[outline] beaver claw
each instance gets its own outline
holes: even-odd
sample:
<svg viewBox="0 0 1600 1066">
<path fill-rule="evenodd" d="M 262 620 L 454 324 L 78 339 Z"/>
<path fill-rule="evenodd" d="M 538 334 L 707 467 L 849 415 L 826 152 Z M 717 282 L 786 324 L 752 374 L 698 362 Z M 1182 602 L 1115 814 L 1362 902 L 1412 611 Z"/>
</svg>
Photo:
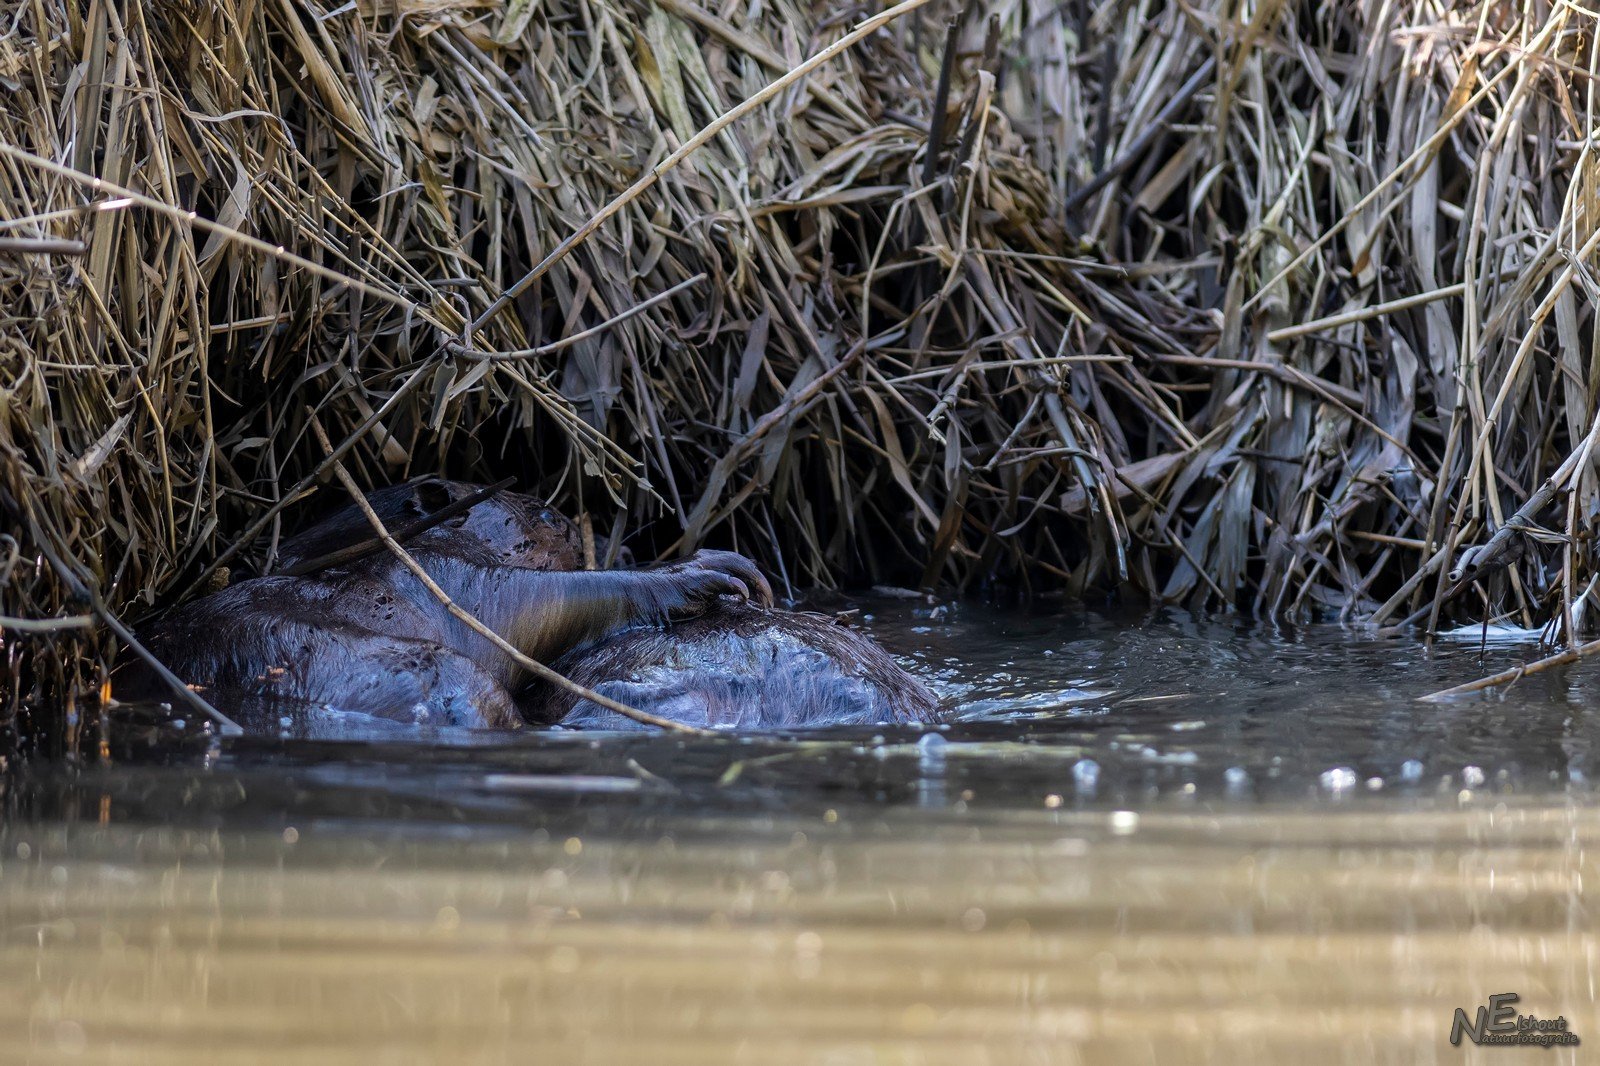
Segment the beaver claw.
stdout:
<svg viewBox="0 0 1600 1066">
<path fill-rule="evenodd" d="M 688 559 L 663 566 L 658 572 L 672 575 L 674 590 L 682 600 L 668 607 L 669 613 L 675 616 L 690 616 L 702 613 L 710 607 L 718 596 L 731 595 L 743 600 L 752 600 L 762 606 L 771 606 L 773 599 L 771 587 L 760 571 L 751 561 L 736 553 L 712 550 L 699 550 Z"/>
</svg>

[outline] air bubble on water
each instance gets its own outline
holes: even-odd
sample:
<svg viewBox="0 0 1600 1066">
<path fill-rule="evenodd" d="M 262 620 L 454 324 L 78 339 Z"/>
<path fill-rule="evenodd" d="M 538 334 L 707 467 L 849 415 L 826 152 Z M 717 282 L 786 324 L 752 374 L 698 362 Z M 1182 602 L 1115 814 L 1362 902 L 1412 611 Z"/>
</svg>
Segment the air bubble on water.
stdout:
<svg viewBox="0 0 1600 1066">
<path fill-rule="evenodd" d="M 1323 772 L 1320 776 L 1320 782 L 1325 789 L 1336 793 L 1348 791 L 1358 783 L 1359 778 L 1355 771 L 1348 767 L 1336 767 Z"/>
<path fill-rule="evenodd" d="M 1099 764 L 1093 760 L 1085 758 L 1079 760 L 1074 764 L 1072 772 L 1076 788 L 1081 792 L 1092 792 L 1096 789 L 1100 772 Z"/>
<path fill-rule="evenodd" d="M 1224 780 L 1229 791 L 1234 792 L 1241 791 L 1250 785 L 1250 774 L 1242 767 L 1234 766 L 1226 769 L 1224 773 Z"/>
<path fill-rule="evenodd" d="M 1462 781 L 1469 788 L 1475 788 L 1481 786 L 1486 779 L 1483 770 L 1474 764 L 1463 767 L 1462 774 Z"/>
<path fill-rule="evenodd" d="M 1404 782 L 1413 783 L 1421 780 L 1424 772 L 1424 765 L 1417 759 L 1408 759 L 1402 765 L 1400 771 L 1400 779 Z"/>
<path fill-rule="evenodd" d="M 1383 788 L 1385 783 L 1382 777 L 1374 776 L 1367 779 L 1365 783 L 1366 788 L 1370 791 L 1379 791 Z"/>
</svg>

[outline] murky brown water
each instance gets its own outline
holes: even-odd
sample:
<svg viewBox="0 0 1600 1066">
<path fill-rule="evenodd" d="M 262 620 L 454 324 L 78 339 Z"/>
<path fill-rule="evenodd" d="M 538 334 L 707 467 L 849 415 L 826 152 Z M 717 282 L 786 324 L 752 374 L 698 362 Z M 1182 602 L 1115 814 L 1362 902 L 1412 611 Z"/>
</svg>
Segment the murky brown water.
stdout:
<svg viewBox="0 0 1600 1066">
<path fill-rule="evenodd" d="M 951 729 L 707 739 L 557 734 L 350 744 L 254 739 L 218 746 L 151 725 L 119 730 L 109 767 L 24 767 L 7 777 L 0 837 L 0 1062 L 299 1063 L 522 1062 L 997 1063 L 1577 1061 L 1600 1038 L 1594 884 L 1597 839 L 1592 766 L 1600 672 L 1581 668 L 1531 679 L 1507 694 L 1425 705 L 1414 696 L 1536 654 L 1528 645 L 1491 648 L 1207 623 L 1176 615 L 1110 620 L 1082 613 L 871 604 L 877 625 L 967 708 Z M 1515 991 L 1519 1013 L 1564 1017 L 1586 1044 L 1575 1049 L 1450 1047 L 1451 1015 Z"/>
</svg>

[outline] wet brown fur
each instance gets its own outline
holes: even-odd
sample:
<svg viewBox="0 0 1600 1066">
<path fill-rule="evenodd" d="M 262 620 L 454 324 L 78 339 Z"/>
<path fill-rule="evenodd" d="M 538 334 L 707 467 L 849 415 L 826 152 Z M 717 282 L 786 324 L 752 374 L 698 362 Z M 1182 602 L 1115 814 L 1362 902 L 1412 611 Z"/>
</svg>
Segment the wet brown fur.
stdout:
<svg viewBox="0 0 1600 1066">
<path fill-rule="evenodd" d="M 310 576 L 254 578 L 184 606 L 139 633 L 149 648 L 181 678 L 219 701 L 262 696 L 315 703 L 416 724 L 511 727 L 523 722 L 513 695 L 530 679 L 514 659 L 454 617 L 388 550 Z M 770 600 L 770 590 L 752 563 L 734 553 L 703 551 L 684 561 L 638 570 L 582 571 L 572 523 L 531 497 L 504 492 L 461 517 L 418 535 L 405 547 L 453 600 L 532 659 L 549 662 L 575 647 L 631 626 L 652 625 L 699 613 L 725 595 Z M 431 481 L 381 489 L 369 498 L 386 525 L 427 512 L 476 489 L 459 483 Z M 284 566 L 372 535 L 364 515 L 351 506 L 283 545 Z M 128 663 L 114 679 L 118 697 L 165 695 L 138 663 Z"/>
<path fill-rule="evenodd" d="M 638 708 L 691 725 L 714 728 L 780 728 L 935 720 L 937 697 L 868 637 L 824 615 L 781 611 L 750 604 L 722 602 L 704 614 L 662 630 L 637 628 L 618 632 L 593 645 L 576 648 L 556 663 L 557 670 L 576 682 Z M 538 703 L 565 724 L 629 729 L 634 723 L 554 686 L 538 685 Z"/>
<path fill-rule="evenodd" d="M 533 497 L 506 491 L 415 537 L 405 547 L 452 598 L 531 657 L 548 662 L 577 682 L 654 713 L 694 725 L 751 728 L 932 720 L 936 697 L 869 638 L 820 615 L 772 610 L 767 585 L 749 562 L 731 553 L 702 552 L 686 562 L 642 570 L 582 572 L 579 534 L 571 521 Z M 616 727 L 632 723 L 551 685 L 531 681 L 510 657 L 456 620 L 386 549 L 350 563 L 300 577 L 269 576 L 244 582 L 180 608 L 141 633 L 150 648 L 180 676 L 222 701 L 302 721 L 308 703 L 406 724 L 511 727 L 526 721 Z M 474 492 L 472 485 L 428 479 L 374 491 L 367 500 L 387 528 L 400 528 Z M 287 569 L 369 539 L 374 534 L 365 513 L 351 504 L 280 545 L 278 566 Z M 117 677 L 119 695 L 161 695 L 153 679 L 133 663 Z M 755 590 L 758 605 L 722 594 Z"/>
</svg>

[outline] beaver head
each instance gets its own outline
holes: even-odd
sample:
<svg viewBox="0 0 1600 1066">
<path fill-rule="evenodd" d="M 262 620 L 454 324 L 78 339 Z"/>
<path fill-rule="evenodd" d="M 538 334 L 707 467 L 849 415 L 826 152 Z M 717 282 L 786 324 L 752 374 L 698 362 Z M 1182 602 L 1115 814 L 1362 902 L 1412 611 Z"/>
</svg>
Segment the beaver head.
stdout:
<svg viewBox="0 0 1600 1066">
<path fill-rule="evenodd" d="M 461 548 L 464 535 L 474 548 L 481 546 L 502 564 L 546 571 L 570 571 L 583 569 L 582 543 L 576 525 L 537 497 L 504 490 L 408 541 L 408 548 L 424 549 L 449 544 Z M 396 531 L 480 490 L 479 485 L 433 478 L 422 478 L 373 491 L 366 498 L 386 527 Z M 275 569 L 286 571 L 373 537 L 372 525 L 360 509 L 351 503 L 327 515 L 310 528 L 282 542 Z"/>
</svg>

